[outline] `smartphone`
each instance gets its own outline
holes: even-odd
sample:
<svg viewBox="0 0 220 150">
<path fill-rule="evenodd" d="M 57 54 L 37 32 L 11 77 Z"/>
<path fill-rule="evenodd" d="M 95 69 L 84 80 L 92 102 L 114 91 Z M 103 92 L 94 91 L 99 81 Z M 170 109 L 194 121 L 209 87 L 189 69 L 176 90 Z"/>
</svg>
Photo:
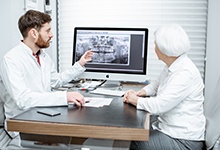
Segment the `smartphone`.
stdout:
<svg viewBox="0 0 220 150">
<path fill-rule="evenodd" d="M 61 113 L 57 111 L 50 109 L 39 109 L 41 110 L 37 110 L 37 113 L 43 114 L 49 116 L 53 117 L 54 116 L 60 115 Z"/>
</svg>

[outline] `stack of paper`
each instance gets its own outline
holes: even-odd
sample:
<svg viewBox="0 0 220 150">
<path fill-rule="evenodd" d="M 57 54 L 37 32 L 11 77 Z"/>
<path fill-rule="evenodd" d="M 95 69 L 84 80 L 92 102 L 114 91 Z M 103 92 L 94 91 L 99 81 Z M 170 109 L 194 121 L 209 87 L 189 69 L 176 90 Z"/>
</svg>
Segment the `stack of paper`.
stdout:
<svg viewBox="0 0 220 150">
<path fill-rule="evenodd" d="M 112 100 L 113 100 L 113 98 L 109 98 L 95 97 L 85 97 L 85 100 L 86 102 L 84 106 L 89 107 L 102 107 L 106 105 L 106 106 L 110 105 Z"/>
</svg>

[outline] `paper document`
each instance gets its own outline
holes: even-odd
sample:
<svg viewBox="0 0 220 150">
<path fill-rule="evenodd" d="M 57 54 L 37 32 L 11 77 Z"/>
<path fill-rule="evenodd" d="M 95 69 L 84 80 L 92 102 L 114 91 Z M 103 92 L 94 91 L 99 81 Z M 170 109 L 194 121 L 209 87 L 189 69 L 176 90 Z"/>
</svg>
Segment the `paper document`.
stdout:
<svg viewBox="0 0 220 150">
<path fill-rule="evenodd" d="M 87 89 L 88 88 L 93 88 L 98 86 L 103 82 L 97 81 L 93 81 L 89 82 L 86 82 L 82 84 L 81 83 L 81 87 L 83 87 Z"/>
<path fill-rule="evenodd" d="M 114 98 L 109 98 L 95 97 L 85 97 L 85 101 L 87 101 L 84 106 L 89 107 L 101 107 L 110 105 L 113 99 Z"/>
</svg>

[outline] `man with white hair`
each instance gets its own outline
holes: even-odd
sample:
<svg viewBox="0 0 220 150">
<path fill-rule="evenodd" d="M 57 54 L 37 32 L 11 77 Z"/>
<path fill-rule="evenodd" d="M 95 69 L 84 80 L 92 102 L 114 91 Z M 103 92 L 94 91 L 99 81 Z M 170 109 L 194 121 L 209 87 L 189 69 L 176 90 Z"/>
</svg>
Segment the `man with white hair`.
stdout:
<svg viewBox="0 0 220 150">
<path fill-rule="evenodd" d="M 203 93 L 204 85 L 199 71 L 193 62 L 188 57 L 186 53 L 190 48 L 190 42 L 186 33 L 180 25 L 174 24 L 159 27 L 155 33 L 155 51 L 159 60 L 162 60 L 166 64 L 164 69 L 156 81 L 153 81 L 142 89 L 136 92 L 132 90 L 127 91 L 124 97 L 124 102 L 134 105 L 138 109 L 147 111 L 152 115 L 151 120 L 152 126 L 150 130 L 150 137 L 148 142 L 132 141 L 130 149 L 158 150 L 165 149 L 177 149 L 186 150 L 184 149 L 201 150 L 205 147 L 204 143 L 205 125 L 206 121 L 204 115 L 203 105 L 204 99 Z M 145 97 L 150 96 L 152 97 Z"/>
</svg>

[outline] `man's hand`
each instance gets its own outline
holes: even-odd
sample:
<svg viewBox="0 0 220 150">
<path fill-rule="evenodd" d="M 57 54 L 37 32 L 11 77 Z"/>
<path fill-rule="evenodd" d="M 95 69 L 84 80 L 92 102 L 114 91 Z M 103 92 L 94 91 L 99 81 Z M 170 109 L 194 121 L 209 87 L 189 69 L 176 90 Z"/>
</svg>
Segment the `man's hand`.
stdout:
<svg viewBox="0 0 220 150">
<path fill-rule="evenodd" d="M 81 57 L 79 61 L 79 63 L 82 67 L 83 66 L 88 62 L 92 60 L 93 54 L 92 50 L 89 50 L 85 52 Z"/>
<path fill-rule="evenodd" d="M 85 103 L 84 96 L 78 92 L 67 92 L 67 99 L 68 103 L 73 103 L 78 106 L 83 106 Z"/>
</svg>

